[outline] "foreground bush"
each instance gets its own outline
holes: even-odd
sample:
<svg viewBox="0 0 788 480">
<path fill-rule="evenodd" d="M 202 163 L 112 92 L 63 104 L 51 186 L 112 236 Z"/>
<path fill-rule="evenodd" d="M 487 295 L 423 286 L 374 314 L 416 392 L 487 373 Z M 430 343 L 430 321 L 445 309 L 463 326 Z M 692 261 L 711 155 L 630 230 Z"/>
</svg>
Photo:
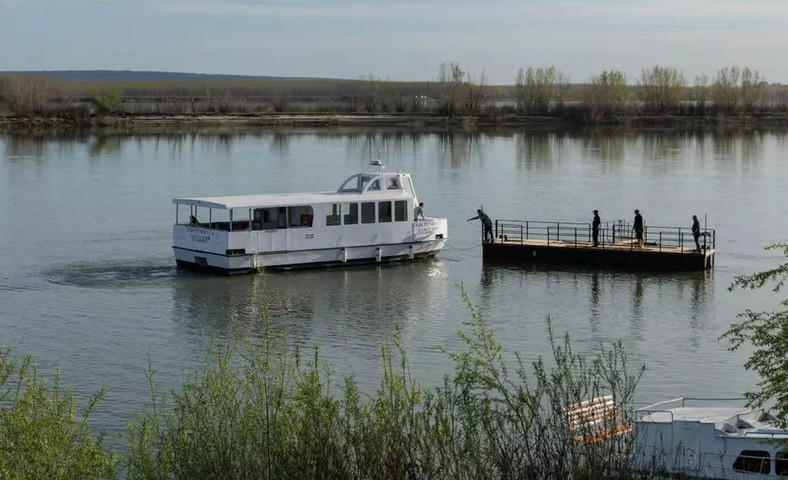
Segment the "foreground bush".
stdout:
<svg viewBox="0 0 788 480">
<path fill-rule="evenodd" d="M 202 366 L 186 378 L 180 391 L 160 396 L 151 374 L 152 398 L 148 409 L 127 426 L 129 443 L 124 465 L 130 479 L 368 478 L 384 479 L 452 478 L 628 478 L 637 474 L 631 470 L 632 436 L 621 436 L 593 445 L 574 441 L 562 407 L 605 393 L 612 393 L 618 404 L 629 404 L 643 369 L 631 372 L 620 342 L 587 357 L 573 352 L 568 336 L 557 338 L 547 328 L 553 354 L 549 362 L 539 359 L 528 365 L 518 357 L 511 372 L 500 345 L 463 293 L 472 316 L 461 336 L 465 343 L 464 352 L 447 352 L 455 369 L 444 377 L 440 387 L 426 391 L 411 376 L 409 364 L 398 338 L 381 348 L 383 372 L 377 391 L 369 395 L 360 392 L 353 377 L 336 378 L 317 348 L 307 356 L 267 327 L 262 339 L 213 349 Z M 630 422 L 626 408 L 617 421 Z"/>
<path fill-rule="evenodd" d="M 38 375 L 37 369 L 28 356 L 20 361 L 13 360 L 9 350 L 0 352 L 0 479 L 94 479 L 114 477 L 114 457 L 101 443 L 101 438 L 94 440 L 88 427 L 88 419 L 103 394 L 101 391 L 91 399 L 86 408 L 77 415 L 77 403 L 74 395 L 60 388 L 59 372 L 55 376 L 52 385 Z"/>
</svg>

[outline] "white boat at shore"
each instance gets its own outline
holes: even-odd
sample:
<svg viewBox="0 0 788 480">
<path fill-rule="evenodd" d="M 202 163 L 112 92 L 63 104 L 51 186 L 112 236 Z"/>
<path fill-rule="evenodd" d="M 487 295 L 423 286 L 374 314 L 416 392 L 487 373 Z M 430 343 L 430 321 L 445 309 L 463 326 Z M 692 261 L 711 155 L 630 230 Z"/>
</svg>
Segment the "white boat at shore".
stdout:
<svg viewBox="0 0 788 480">
<path fill-rule="evenodd" d="M 411 177 L 408 173 L 386 171 L 379 161 L 373 161 L 371 170 L 349 176 L 336 191 L 322 192 L 183 198 L 172 199 L 177 208 L 172 240 L 176 262 L 180 266 L 212 270 L 224 273 L 239 273 L 270 269 L 280 269 L 411 260 L 434 256 L 445 246 L 447 239 L 447 218 L 414 218 L 418 201 Z"/>
<path fill-rule="evenodd" d="M 777 441 L 788 441 L 788 431 L 775 426 L 775 412 L 769 409 L 743 407 L 744 399 L 723 399 L 679 398 L 658 403 L 636 410 L 634 415 L 635 447 L 638 452 L 638 464 L 645 470 L 665 471 L 682 474 L 694 478 L 729 480 L 752 479 L 775 479 L 788 477 L 788 449 Z"/>
</svg>

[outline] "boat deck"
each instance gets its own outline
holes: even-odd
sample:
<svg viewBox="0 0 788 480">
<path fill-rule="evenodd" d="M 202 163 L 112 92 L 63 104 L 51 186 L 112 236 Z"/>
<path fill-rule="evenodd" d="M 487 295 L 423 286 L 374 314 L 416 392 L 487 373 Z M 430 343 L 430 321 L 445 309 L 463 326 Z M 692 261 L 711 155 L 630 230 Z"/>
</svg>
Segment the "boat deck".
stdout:
<svg viewBox="0 0 788 480">
<path fill-rule="evenodd" d="M 627 224 L 617 224 L 599 230 L 596 247 L 593 241 L 591 225 L 562 222 L 545 222 L 497 220 L 495 224 L 494 239 L 483 244 L 483 257 L 487 260 L 505 263 L 515 263 L 519 262 L 581 264 L 603 267 L 648 270 L 700 270 L 711 269 L 714 265 L 716 234 L 713 230 L 706 230 L 700 239 L 701 249 L 697 250 L 691 230 L 678 227 L 645 227 L 644 242 L 641 247 Z"/>
<path fill-rule="evenodd" d="M 776 428 L 775 417 L 772 411 L 768 409 L 758 408 L 754 409 L 743 406 L 726 405 L 722 404 L 736 399 L 686 399 L 682 398 L 656 404 L 636 411 L 635 421 L 643 423 L 669 423 L 682 422 L 712 424 L 720 435 L 745 437 L 756 436 L 788 436 L 788 431 Z M 702 401 L 704 405 L 688 406 L 688 401 Z"/>
<path fill-rule="evenodd" d="M 511 245 L 536 246 L 556 248 L 569 248 L 576 249 L 581 248 L 599 250 L 634 251 L 689 255 L 713 254 L 715 249 L 709 248 L 698 250 L 678 246 L 674 246 L 653 244 L 646 244 L 642 247 L 637 246 L 636 240 L 619 241 L 615 243 L 605 244 L 601 243 L 597 246 L 593 246 L 593 242 L 585 241 L 551 241 L 544 239 L 509 239 L 497 238 L 492 243 Z"/>
</svg>

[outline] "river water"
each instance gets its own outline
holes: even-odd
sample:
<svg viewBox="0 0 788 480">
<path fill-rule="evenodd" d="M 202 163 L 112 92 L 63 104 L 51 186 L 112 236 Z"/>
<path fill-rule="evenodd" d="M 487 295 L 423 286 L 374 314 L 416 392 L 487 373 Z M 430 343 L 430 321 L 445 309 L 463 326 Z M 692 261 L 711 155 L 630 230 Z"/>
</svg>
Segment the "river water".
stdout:
<svg viewBox="0 0 788 480">
<path fill-rule="evenodd" d="M 545 319 L 549 314 L 557 332 L 570 332 L 579 351 L 591 351 L 601 343 L 621 338 L 634 362 L 647 364 L 637 399 L 646 402 L 681 396 L 736 396 L 756 382 L 742 367 L 747 351 L 729 353 L 720 335 L 744 308 L 771 308 L 778 299 L 768 292 L 727 291 L 734 276 L 773 265 L 781 257 L 762 248 L 769 243 L 788 240 L 788 152 L 785 131 L 683 132 L 661 131 L 618 132 L 612 131 L 497 133 L 420 133 L 353 130 L 291 130 L 120 136 L 0 136 L 0 345 L 12 346 L 17 354 L 31 354 L 47 374 L 61 366 L 64 382 L 83 398 L 104 386 L 109 391 L 95 418 L 95 427 L 114 433 L 147 401 L 146 373 L 150 357 L 160 386 L 171 387 L 204 355 L 208 342 L 236 333 L 249 337 L 260 332 L 262 306 L 267 303 L 272 324 L 286 328 L 289 336 L 308 345 L 317 343 L 340 374 L 354 374 L 367 388 L 379 378 L 378 346 L 399 327 L 410 357 L 414 375 L 428 385 L 436 384 L 451 365 L 438 347 L 460 348 L 457 332 L 470 316 L 461 298 L 462 285 L 509 352 L 518 351 L 527 361 L 549 353 Z M 427 215 L 449 218 L 449 246 L 434 260 L 411 264 L 222 277 L 176 271 L 170 247 L 173 197 L 335 189 L 345 177 L 365 167 L 371 156 L 379 156 L 388 168 L 410 171 Z M 638 207 L 648 224 L 691 226 L 691 214 L 708 215 L 709 227 L 716 227 L 718 253 L 714 272 L 675 274 L 640 274 L 564 268 L 507 268 L 482 264 L 478 222 L 465 222 L 481 204 L 493 218 L 590 222 L 595 207 L 605 221 L 630 218 Z"/>
</svg>

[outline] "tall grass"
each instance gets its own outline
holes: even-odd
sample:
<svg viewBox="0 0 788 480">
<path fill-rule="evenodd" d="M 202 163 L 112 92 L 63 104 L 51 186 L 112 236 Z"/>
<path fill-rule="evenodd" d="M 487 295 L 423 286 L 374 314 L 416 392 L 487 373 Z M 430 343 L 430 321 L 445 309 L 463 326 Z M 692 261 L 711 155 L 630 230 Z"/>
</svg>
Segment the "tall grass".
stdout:
<svg viewBox="0 0 788 480">
<path fill-rule="evenodd" d="M 190 478 L 242 479 L 253 478 L 384 478 L 388 479 L 451 478 L 629 478 L 641 474 L 632 469 L 631 456 L 634 446 L 632 436 L 621 436 L 595 444 L 576 441 L 564 413 L 564 406 L 605 393 L 612 394 L 618 404 L 630 404 L 643 367 L 632 371 L 621 343 L 614 343 L 587 357 L 574 351 L 568 336 L 556 337 L 548 320 L 548 336 L 553 356 L 528 363 L 517 357 L 512 369 L 495 337 L 463 291 L 471 316 L 460 335 L 465 345 L 461 351 L 446 351 L 454 366 L 437 388 L 425 389 L 412 376 L 407 357 L 398 336 L 380 348 L 383 372 L 376 391 L 363 394 L 352 376 L 339 377 L 321 358 L 318 347 L 305 353 L 265 323 L 263 338 L 212 349 L 201 367 L 186 377 L 180 390 L 162 395 L 155 386 L 154 371 L 150 371 L 151 405 L 128 425 L 128 448 L 123 465 L 129 479 Z M 630 422 L 627 408 L 615 422 Z"/>
<path fill-rule="evenodd" d="M 549 318 L 547 339 L 552 355 L 531 362 L 505 357 L 504 349 L 463 291 L 471 315 L 460 334 L 464 348 L 445 352 L 454 364 L 436 388 L 426 388 L 415 380 L 398 334 L 380 348 L 382 371 L 378 387 L 369 392 L 361 391 L 353 376 L 339 376 L 321 357 L 319 347 L 304 351 L 264 320 L 264 334 L 257 340 L 238 340 L 210 348 L 203 363 L 185 377 L 180 389 L 162 393 L 156 386 L 154 368 L 149 368 L 150 403 L 127 424 L 127 449 L 114 455 L 90 432 L 88 421 L 104 392 L 98 392 L 79 413 L 75 396 L 61 387 L 59 371 L 51 384 L 41 378 L 29 357 L 16 361 L 8 350 L 0 352 L 0 479 L 88 479 L 115 478 L 118 472 L 128 479 L 266 479 L 280 478 L 451 479 L 461 478 L 554 479 L 635 478 L 653 475 L 633 469 L 634 437 L 628 434 L 594 444 L 575 440 L 588 429 L 571 430 L 564 407 L 602 394 L 612 394 L 619 405 L 629 406 L 644 367 L 632 369 L 620 342 L 600 347 L 589 356 L 574 352 L 568 335 L 554 336 Z M 629 408 L 622 408 L 618 417 L 606 420 L 610 427 L 631 421 Z"/>
<path fill-rule="evenodd" d="M 14 360 L 9 349 L 0 352 L 0 479 L 89 479 L 112 478 L 115 474 L 115 457 L 103 445 L 101 436 L 96 440 L 92 437 L 88 423 L 89 418 L 103 395 L 102 391 L 93 396 L 83 410 L 78 413 L 76 397 L 60 386 L 60 373 L 56 373 L 51 384 L 39 376 L 37 368 L 28 356 L 20 360 Z"/>
</svg>

